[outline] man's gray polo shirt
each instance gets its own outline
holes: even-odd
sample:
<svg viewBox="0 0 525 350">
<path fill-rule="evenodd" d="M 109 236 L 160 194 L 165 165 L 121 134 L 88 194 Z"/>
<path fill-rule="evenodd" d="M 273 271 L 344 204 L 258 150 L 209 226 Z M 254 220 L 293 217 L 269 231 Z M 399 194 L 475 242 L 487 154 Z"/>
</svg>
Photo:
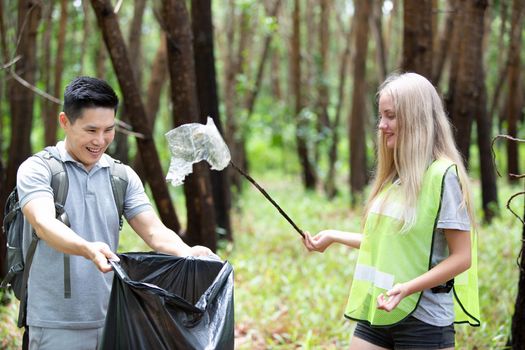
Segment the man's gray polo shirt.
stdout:
<svg viewBox="0 0 525 350">
<path fill-rule="evenodd" d="M 28 290 L 28 312 L 27 323 L 31 326 L 55 328 L 97 328 L 103 326 L 112 282 L 113 273 L 102 274 L 91 261 L 79 256 L 70 256 L 71 280 L 71 298 L 64 299 L 63 254 L 50 247 L 45 241 L 40 240 L 31 266 Z M 109 159 L 105 154 L 88 173 L 82 164 L 74 160 L 65 150 L 65 144 L 62 140 L 57 145 L 61 158 L 66 166 L 69 182 L 69 188 L 65 206 L 71 225 L 71 229 L 87 241 L 99 241 L 107 243 L 113 252 L 117 250 L 119 238 L 119 219 L 110 183 Z M 33 199 L 40 197 L 53 197 L 53 192 L 50 183 L 51 175 L 47 166 L 39 157 L 30 157 L 20 166 L 17 176 L 17 184 L 21 207 Z M 126 166 L 128 181 L 124 204 L 124 217 L 129 220 L 141 212 L 152 209 L 139 177 L 130 167 Z M 26 250 L 30 239 L 30 231 L 25 231 Z"/>
</svg>

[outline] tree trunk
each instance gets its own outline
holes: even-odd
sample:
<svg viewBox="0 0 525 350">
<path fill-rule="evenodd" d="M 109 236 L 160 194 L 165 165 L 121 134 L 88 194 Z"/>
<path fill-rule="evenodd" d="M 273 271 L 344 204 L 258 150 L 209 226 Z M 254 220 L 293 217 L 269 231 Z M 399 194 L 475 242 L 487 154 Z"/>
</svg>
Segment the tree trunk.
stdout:
<svg viewBox="0 0 525 350">
<path fill-rule="evenodd" d="M 9 96 L 11 113 L 11 140 L 9 149 L 5 181 L 0 189 L 0 206 L 4 208 L 7 197 L 16 184 L 16 174 L 20 164 L 32 154 L 31 148 L 30 137 L 32 127 L 34 92 L 13 80 L 10 86 Z M 36 40 L 38 27 L 41 16 L 41 2 L 34 0 L 19 0 L 18 5 L 18 25 L 17 36 L 20 40 L 18 44 L 18 49 L 14 56 L 21 55 L 14 68 L 15 73 L 30 84 L 35 86 L 35 78 L 37 65 L 36 52 L 37 44 Z M 0 235 L 0 266 L 4 266 L 4 261 L 6 245 L 4 235 Z"/>
<path fill-rule="evenodd" d="M 339 81 L 337 102 L 334 120 L 330 128 L 332 133 L 331 141 L 329 151 L 329 167 L 325 184 L 325 190 L 327 197 L 331 199 L 334 198 L 337 193 L 337 189 L 335 183 L 335 166 L 337 161 L 338 155 L 337 149 L 339 141 L 339 133 L 338 131 L 341 117 L 341 113 L 344 99 L 344 95 L 347 72 L 347 68 L 350 58 L 352 39 L 354 35 L 354 21 L 350 19 L 350 30 L 346 34 L 344 50 L 340 61 L 339 74 L 340 79 Z"/>
<path fill-rule="evenodd" d="M 490 222 L 492 218 L 496 213 L 498 204 L 496 178 L 496 172 L 492 157 L 491 147 L 492 133 L 492 129 L 490 120 L 487 114 L 487 94 L 485 84 L 485 71 L 483 61 L 484 17 L 488 3 L 485 1 L 473 1 L 471 24 L 473 25 L 472 38 L 469 44 L 470 50 L 469 58 L 474 70 L 477 72 L 476 78 L 471 81 L 474 86 L 476 100 L 471 102 L 478 108 L 471 111 L 475 116 L 477 125 L 477 139 L 479 151 L 481 180 L 482 200 L 485 221 Z"/>
<path fill-rule="evenodd" d="M 383 13 L 382 14 L 383 0 L 379 1 L 374 1 L 372 5 L 372 9 L 371 26 L 373 35 L 376 45 L 375 52 L 376 50 L 376 60 L 378 67 L 377 71 L 378 73 L 378 81 L 383 82 L 388 74 L 387 61 L 387 57 L 384 39 L 383 38 L 383 27 L 382 23 Z"/>
<path fill-rule="evenodd" d="M 521 57 L 520 56 L 522 41 L 522 29 L 525 6 L 525 0 L 514 0 L 512 10 L 511 37 L 509 49 L 508 89 L 508 97 L 507 134 L 512 137 L 517 137 L 517 127 L 523 105 L 523 98 L 519 93 Z M 507 142 L 507 152 L 508 174 L 519 174 L 519 164 L 518 145 L 514 142 Z M 508 180 L 514 182 L 516 179 L 510 176 Z"/>
<path fill-rule="evenodd" d="M 449 119 L 452 120 L 451 112 L 454 108 L 458 73 L 459 71 L 459 65 L 461 53 L 461 49 L 460 47 L 462 35 L 463 22 L 466 18 L 464 12 L 464 2 L 456 2 L 455 4 L 456 12 L 454 21 L 455 23 L 452 34 L 449 57 L 450 61 L 449 66 L 449 71 L 448 90 L 445 99 L 446 109 L 449 113 Z"/>
<path fill-rule="evenodd" d="M 89 38 L 91 34 L 90 33 L 91 25 L 90 21 L 89 6 L 89 0 L 82 0 L 83 24 L 83 38 Z M 80 58 L 79 75 L 84 75 L 84 66 L 86 54 L 88 52 L 89 40 L 82 40 Z"/>
<path fill-rule="evenodd" d="M 67 26 L 68 12 L 67 6 L 70 1 L 66 0 L 60 0 L 60 16 L 58 37 L 54 68 L 53 94 L 56 98 L 62 95 L 62 74 L 64 66 L 64 57 L 66 33 Z M 55 145 L 57 137 L 58 117 L 60 105 L 54 103 L 50 106 L 49 115 L 45 115 L 45 145 Z"/>
<path fill-rule="evenodd" d="M 165 78 L 168 72 L 167 65 L 167 58 L 166 37 L 164 32 L 162 30 L 160 37 L 159 46 L 156 53 L 152 66 L 151 78 L 150 79 L 147 90 L 146 111 L 148 118 L 149 125 L 151 130 L 154 130 L 154 126 L 159 107 L 163 87 L 166 80 Z M 144 167 L 140 153 L 137 153 L 134 162 L 134 169 L 143 182 L 144 184 L 146 181 L 145 176 Z"/>
<path fill-rule="evenodd" d="M 520 269 L 517 294 L 515 304 L 514 313 L 512 317 L 511 330 L 511 336 L 507 345 L 512 347 L 513 350 L 520 350 L 525 349 L 525 272 L 525 224 L 522 227 L 522 235 L 519 268 Z M 525 202 L 524 204 L 523 220 L 525 220 Z"/>
<path fill-rule="evenodd" d="M 106 75 L 106 72 L 107 50 L 105 46 L 101 46 L 96 48 L 95 59 L 96 59 L 95 66 L 96 76 L 101 79 L 104 79 Z M 97 33 L 97 35 L 101 35 L 99 34 Z"/>
<path fill-rule="evenodd" d="M 302 177 L 304 185 L 307 189 L 314 189 L 316 184 L 316 175 L 315 170 L 311 161 L 307 144 L 307 136 L 308 122 L 301 114 L 303 106 L 301 83 L 301 65 L 300 40 L 301 36 L 300 29 L 300 0 L 294 0 L 293 21 L 293 29 L 291 45 L 291 57 L 292 93 L 294 100 L 294 108 L 293 112 L 296 119 L 296 139 L 298 156 L 302 170 Z"/>
<path fill-rule="evenodd" d="M 224 134 L 219 113 L 219 105 L 216 78 L 211 1 L 212 0 L 192 0 L 191 10 L 192 22 L 192 28 L 194 39 L 193 44 L 197 90 L 200 113 L 200 122 L 205 124 L 207 115 L 212 118 L 221 134 Z M 210 175 L 215 213 L 218 227 L 224 230 L 225 238 L 230 241 L 233 241 L 230 213 L 231 205 L 231 199 L 230 184 L 227 171 L 211 171 Z"/>
<path fill-rule="evenodd" d="M 140 91 L 136 83 L 124 40 L 118 22 L 117 17 L 113 10 L 110 0 L 91 0 L 92 5 L 107 48 L 124 98 L 125 109 L 134 111 L 130 118 L 134 131 L 143 134 L 145 138 L 137 138 L 137 145 L 143 159 L 149 159 L 145 164 L 146 176 L 155 200 L 160 217 L 164 224 L 176 232 L 180 232 L 180 225 L 172 203 L 152 136 L 150 125 L 141 97 Z"/>
<path fill-rule="evenodd" d="M 432 57 L 433 51 L 432 22 L 432 0 L 404 0 L 404 20 L 403 43 L 403 58 L 402 69 L 406 71 L 414 72 L 425 76 L 429 81 L 432 77 Z"/>
<path fill-rule="evenodd" d="M 452 0 L 447 0 L 447 5 L 446 16 L 444 26 L 438 41 L 438 46 L 436 54 L 434 55 L 433 66 L 432 81 L 435 86 L 438 86 L 441 79 L 442 74 L 446 59 L 449 55 L 450 47 L 454 30 L 457 8 L 456 1 Z"/>
<path fill-rule="evenodd" d="M 458 44 L 458 55 L 456 81 L 454 88 L 453 103 L 449 111 L 451 118 L 456 130 L 455 139 L 458 147 L 467 165 L 469 158 L 469 150 L 471 138 L 471 128 L 474 117 L 473 112 L 477 110 L 477 101 L 479 101 L 480 93 L 476 83 L 479 72 L 471 62 L 476 59 L 476 50 L 472 44 L 475 35 L 474 30 L 477 30 L 474 22 L 476 14 L 473 2 L 473 0 L 462 0 L 460 7 L 463 17 L 457 28 L 460 35 Z"/>
<path fill-rule="evenodd" d="M 51 37 L 53 33 L 53 13 L 55 1 L 51 0 L 43 8 L 42 14 L 44 19 L 44 24 L 41 47 L 43 57 L 41 61 L 41 80 L 45 87 L 45 91 L 50 93 L 54 91 L 53 86 L 53 71 L 51 61 Z M 53 115 L 53 111 L 56 110 L 51 100 L 47 99 L 41 99 L 40 101 L 42 110 L 41 113 L 44 124 L 44 140 L 48 140 L 48 136 L 45 135 L 49 132 L 49 126 L 53 123 L 57 123 L 58 115 Z M 48 141 L 44 142 L 49 145 Z M 56 94 L 55 97 L 59 97 Z"/>
<path fill-rule="evenodd" d="M 239 39 L 237 47 L 235 47 L 235 35 L 236 25 L 235 4 L 233 0 L 229 1 L 229 16 L 227 26 L 227 57 L 225 65 L 224 103 L 225 107 L 226 119 L 225 138 L 230 150 L 232 161 L 238 165 L 247 168 L 247 164 L 244 141 L 244 136 L 237 116 L 239 112 L 235 107 L 240 104 L 236 91 L 237 85 L 237 76 L 244 74 L 245 53 L 252 34 L 247 8 L 243 7 L 238 26 Z M 242 192 L 242 176 L 237 172 L 228 167 L 228 174 L 231 184 L 234 185 L 238 192 Z"/>
<path fill-rule="evenodd" d="M 129 28 L 128 42 L 129 54 L 129 58 L 138 88 L 142 93 L 142 54 L 141 50 L 142 44 L 141 36 L 143 19 L 145 7 L 145 0 L 134 0 L 133 13 L 131 24 Z M 117 133 L 113 144 L 115 145 L 112 156 L 120 160 L 125 163 L 128 163 L 129 159 L 129 144 L 128 135 L 124 133 Z M 126 110 L 125 105 L 121 112 L 121 120 L 126 123 L 129 123 L 129 115 L 131 112 Z"/>
<path fill-rule="evenodd" d="M 365 120 L 366 116 L 365 100 L 367 87 L 366 84 L 366 62 L 368 47 L 368 41 L 369 25 L 368 20 L 371 10 L 371 3 L 367 0 L 359 0 L 355 2 L 356 8 L 355 14 L 356 24 L 355 51 L 353 73 L 353 87 L 352 106 L 349 121 L 350 171 L 350 185 L 352 196 L 352 201 L 355 205 L 356 195 L 362 193 L 367 182 L 367 176 Z"/>
<path fill-rule="evenodd" d="M 328 73 L 329 63 L 329 58 L 330 20 L 330 0 L 321 0 L 320 7 L 320 20 L 318 28 L 319 41 L 319 58 L 317 64 L 317 92 L 318 90 L 317 104 L 318 134 L 320 135 L 319 140 L 322 140 L 325 136 L 330 128 L 330 122 L 328 110 L 329 100 Z M 319 149 L 317 146 L 316 148 L 317 152 Z"/>
<path fill-rule="evenodd" d="M 173 116 L 174 126 L 190 123 L 198 122 L 200 113 L 196 85 L 196 79 L 190 19 L 184 0 L 162 0 L 163 23 L 166 29 L 167 39 L 168 65 L 171 81 L 171 96 L 173 104 Z M 206 246 L 216 251 L 216 223 L 212 191 L 211 187 L 209 166 L 203 162 L 194 165 L 194 172 L 185 179 L 184 188 L 186 202 L 188 227 L 184 239 L 191 245 L 198 244 Z"/>
<path fill-rule="evenodd" d="M 260 60 L 257 66 L 255 77 L 255 81 L 252 87 L 248 91 L 247 96 L 245 100 L 245 107 L 247 111 L 247 117 L 249 118 L 253 112 L 255 105 L 256 99 L 261 87 L 264 69 L 270 50 L 270 44 L 274 33 L 269 33 L 265 35 L 262 52 L 260 56 Z M 272 9 L 269 14 L 270 17 L 277 17 L 281 2 L 281 0 L 276 0 Z"/>
</svg>

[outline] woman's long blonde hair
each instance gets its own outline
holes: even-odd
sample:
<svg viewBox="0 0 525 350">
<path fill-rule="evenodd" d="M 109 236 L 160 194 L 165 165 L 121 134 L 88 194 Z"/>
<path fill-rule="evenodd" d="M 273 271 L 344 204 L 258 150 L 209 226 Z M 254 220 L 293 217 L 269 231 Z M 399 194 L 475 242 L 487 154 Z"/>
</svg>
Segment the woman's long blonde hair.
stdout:
<svg viewBox="0 0 525 350">
<path fill-rule="evenodd" d="M 456 164 L 463 195 L 463 203 L 466 207 L 472 222 L 474 224 L 468 176 L 464 166 L 462 158 L 456 146 L 453 136 L 450 123 L 445 113 L 442 101 L 433 85 L 424 77 L 415 73 L 406 73 L 390 75 L 380 87 L 377 94 L 378 102 L 382 95 L 388 94 L 392 98 L 396 120 L 396 143 L 394 149 L 387 148 L 385 138 L 379 129 L 377 133 L 377 166 L 365 212 L 365 219 L 369 212 L 371 205 L 385 186 L 391 183 L 395 178 L 399 178 L 404 201 L 404 225 L 402 231 L 407 230 L 415 223 L 416 203 L 420 192 L 424 174 L 430 164 L 436 159 L 445 158 L 450 160 Z"/>
</svg>

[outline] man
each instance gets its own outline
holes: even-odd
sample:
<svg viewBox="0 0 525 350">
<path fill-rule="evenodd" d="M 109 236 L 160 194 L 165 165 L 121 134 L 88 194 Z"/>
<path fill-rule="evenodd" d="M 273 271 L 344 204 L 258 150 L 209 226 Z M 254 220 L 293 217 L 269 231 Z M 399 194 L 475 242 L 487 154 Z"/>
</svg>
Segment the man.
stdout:
<svg viewBox="0 0 525 350">
<path fill-rule="evenodd" d="M 67 172 L 69 180 L 68 196 L 64 207 L 70 221 L 70 228 L 55 218 L 55 208 L 49 168 L 40 157 L 31 157 L 20 166 L 17 177 L 17 184 L 22 211 L 40 239 L 31 268 L 28 286 L 27 323 L 29 327 L 29 349 L 96 349 L 102 334 L 112 280 L 112 274 L 104 274 L 112 270 L 107 259 L 118 259 L 114 252 L 118 248 L 119 230 L 119 219 L 110 181 L 110 162 L 114 161 L 104 153 L 113 140 L 115 133 L 115 115 L 118 105 L 118 98 L 112 88 L 104 81 L 88 77 L 80 77 L 73 80 L 66 88 L 64 95 L 64 109 L 58 117 L 67 138 L 56 145 Z M 129 166 L 125 166 L 129 183 L 124 198 L 124 216 L 135 232 L 155 251 L 181 256 L 197 256 L 214 254 L 207 248 L 200 246 L 189 247 L 171 230 L 164 225 L 153 210 L 138 176 Z M 64 294 L 64 254 L 70 255 L 70 297 Z"/>
</svg>

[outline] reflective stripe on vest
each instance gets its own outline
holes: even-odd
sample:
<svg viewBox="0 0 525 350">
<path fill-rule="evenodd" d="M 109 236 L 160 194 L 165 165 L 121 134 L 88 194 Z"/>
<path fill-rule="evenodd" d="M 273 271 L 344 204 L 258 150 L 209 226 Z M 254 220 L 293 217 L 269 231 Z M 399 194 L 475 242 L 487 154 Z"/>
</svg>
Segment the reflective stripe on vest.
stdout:
<svg viewBox="0 0 525 350">
<path fill-rule="evenodd" d="M 345 315 L 351 319 L 366 321 L 373 325 L 381 326 L 392 325 L 404 319 L 416 309 L 422 292 L 415 293 L 403 299 L 395 309 L 390 312 L 377 309 L 377 296 L 392 288 L 394 284 L 408 281 L 428 271 L 431 267 L 433 237 L 439 215 L 444 177 L 447 170 L 454 165 L 449 160 L 439 160 L 432 163 L 425 174 L 416 208 L 416 222 L 407 232 L 400 232 L 403 222 L 403 199 L 397 185 L 392 185 L 385 188 L 372 204 L 364 229 L 363 238 L 359 251 L 359 255 Z M 477 241 L 475 233 L 471 231 L 472 253 L 471 268 L 455 277 L 454 294 L 455 323 L 467 322 L 475 326 L 479 326 L 479 308 L 477 278 Z"/>
</svg>

